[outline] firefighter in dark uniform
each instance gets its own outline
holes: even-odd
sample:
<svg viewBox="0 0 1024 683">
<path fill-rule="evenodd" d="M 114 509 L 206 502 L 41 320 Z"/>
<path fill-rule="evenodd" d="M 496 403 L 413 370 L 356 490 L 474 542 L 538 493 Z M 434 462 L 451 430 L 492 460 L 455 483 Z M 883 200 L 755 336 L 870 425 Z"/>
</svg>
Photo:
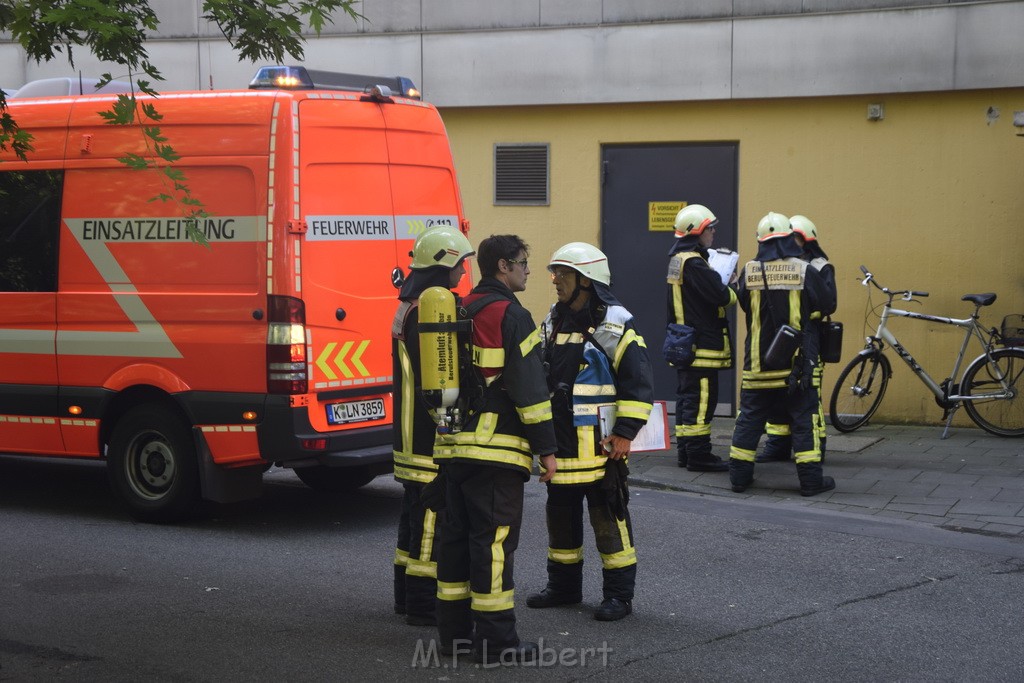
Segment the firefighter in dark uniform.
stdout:
<svg viewBox="0 0 1024 683">
<path fill-rule="evenodd" d="M 553 253 L 549 266 L 558 299 L 541 327 L 558 447 L 558 470 L 548 485 L 546 512 L 549 541 L 547 566 L 548 582 L 544 590 L 527 598 L 527 605 L 535 609 L 578 603 L 582 601 L 583 533 L 583 508 L 585 499 L 603 567 L 603 601 L 593 615 L 603 621 L 619 620 L 632 612 L 637 560 L 625 489 L 625 463 L 633 440 L 650 415 L 653 398 L 653 374 L 643 338 L 637 333 L 632 316 L 616 299 L 609 288 L 611 278 L 607 256 L 591 245 L 574 241 Z M 598 407 L 602 405 L 615 405 L 614 423 L 601 426 Z"/>
<path fill-rule="evenodd" d="M 418 300 L 423 291 L 432 286 L 453 288 L 466 273 L 465 259 L 474 253 L 469 241 L 456 227 L 440 226 L 423 234 L 414 245 L 409 275 L 399 293 L 399 306 L 392 325 L 393 376 L 395 384 L 393 396 L 393 452 L 395 477 L 404 487 L 394 565 L 395 613 L 406 614 L 406 622 L 413 625 L 435 625 L 437 560 L 436 523 L 438 514 L 424 507 L 421 498 L 423 487 L 436 477 L 437 467 L 433 461 L 435 423 L 426 405 L 416 393 L 421 384 L 420 354 L 418 328 Z"/>
<path fill-rule="evenodd" d="M 460 652 L 472 638 L 475 658 L 481 662 L 522 663 L 536 660 L 537 644 L 520 641 L 517 633 L 513 594 L 513 556 L 518 544 L 523 508 L 524 483 L 529 479 L 534 455 L 538 455 L 544 471 L 540 481 L 546 481 L 558 471 L 554 455 L 556 446 L 550 401 L 541 358 L 540 333 L 527 310 L 521 306 L 514 293 L 525 290 L 528 274 L 528 246 L 516 235 L 495 235 L 481 241 L 476 256 L 482 279 L 462 303 L 473 319 L 472 362 L 482 387 L 482 397 L 474 398 L 463 430 L 435 445 L 435 459 L 446 469 L 446 517 L 442 525 L 438 571 L 437 614 L 442 653 Z"/>
<path fill-rule="evenodd" d="M 676 399 L 675 434 L 677 443 L 678 465 L 692 471 L 719 472 L 728 470 L 728 463 L 712 453 L 711 438 L 711 424 L 718 399 L 719 383 L 718 372 L 732 367 L 732 347 L 725 310 L 737 302 L 735 290 L 723 283 L 720 275 L 708 265 L 708 250 L 711 246 L 718 220 L 707 207 L 694 203 L 679 211 L 675 220 L 675 242 L 670 252 L 671 257 L 667 276 L 668 288 L 667 317 L 670 322 L 688 325 L 696 329 L 696 356 L 690 367 L 677 369 L 678 381 Z"/>
<path fill-rule="evenodd" d="M 837 305 L 837 293 L 834 267 L 830 263 L 818 240 L 818 230 L 811 220 L 801 215 L 795 215 L 789 218 L 796 243 L 804 249 L 800 258 L 808 262 L 819 271 L 823 278 L 830 298 L 824 306 L 823 315 L 827 316 L 833 314 Z M 789 424 L 776 424 L 769 422 L 766 427 L 767 439 L 763 449 L 756 459 L 758 463 L 766 462 L 789 461 L 792 453 L 792 442 Z M 821 392 L 824 363 L 820 361 L 815 369 L 813 384 L 819 395 L 818 406 L 818 429 L 822 460 L 825 458 L 827 438 Z"/>
<path fill-rule="evenodd" d="M 813 386 L 813 373 L 818 363 L 819 323 L 830 296 L 822 276 L 817 269 L 799 258 L 802 250 L 793 236 L 788 218 L 772 211 L 758 225 L 759 245 L 757 256 L 744 267 L 739 284 L 739 303 L 746 315 L 747 329 L 739 411 L 734 429 L 730 454 L 730 480 L 733 492 L 743 492 L 752 483 L 757 445 L 768 421 L 790 423 L 801 496 L 813 496 L 836 488 L 833 479 L 823 475 L 818 434 L 818 393 Z M 803 333 L 800 347 L 774 366 L 766 363 L 766 357 L 777 332 L 785 324 Z"/>
</svg>

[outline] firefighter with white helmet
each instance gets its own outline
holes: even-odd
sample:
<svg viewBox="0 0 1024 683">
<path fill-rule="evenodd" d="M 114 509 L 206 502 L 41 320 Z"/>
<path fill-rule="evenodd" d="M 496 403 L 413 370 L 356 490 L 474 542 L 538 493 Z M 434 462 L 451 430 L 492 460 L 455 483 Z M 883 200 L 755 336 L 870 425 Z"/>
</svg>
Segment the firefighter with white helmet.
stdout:
<svg viewBox="0 0 1024 683">
<path fill-rule="evenodd" d="M 549 541 L 546 588 L 526 599 L 530 608 L 545 608 L 582 602 L 583 513 L 585 500 L 602 560 L 603 600 L 594 615 L 597 620 L 614 621 L 631 614 L 635 585 L 636 555 L 628 505 L 626 460 L 633 439 L 649 418 L 653 400 L 653 375 L 643 338 L 637 332 L 632 316 L 611 293 L 611 275 L 606 254 L 590 244 L 575 241 L 556 250 L 547 265 L 558 297 L 541 327 L 557 443 L 557 471 L 549 483 L 546 510 Z M 599 425 L 599 405 L 615 405 L 614 423 Z"/>
<path fill-rule="evenodd" d="M 836 488 L 834 480 L 823 475 L 818 430 L 818 392 L 813 386 L 813 375 L 818 363 L 820 321 L 825 310 L 834 304 L 823 277 L 816 268 L 800 258 L 802 250 L 786 216 L 771 211 L 760 220 L 757 231 L 759 244 L 757 256 L 745 265 L 739 281 L 739 303 L 746 316 L 747 330 L 739 409 L 730 450 L 730 482 L 734 492 L 744 492 L 752 483 L 757 445 L 768 421 L 790 424 L 801 496 L 813 496 Z M 795 347 L 775 354 L 786 338 L 800 341 Z"/>
<path fill-rule="evenodd" d="M 675 433 L 677 445 L 678 465 L 692 471 L 719 472 L 728 470 L 728 464 L 712 452 L 711 437 L 711 423 L 718 400 L 719 372 L 732 367 L 732 344 L 725 310 L 736 303 L 736 293 L 708 263 L 709 251 L 714 239 L 718 218 L 706 206 L 691 203 L 680 210 L 675 219 L 675 241 L 669 253 L 667 313 L 667 322 L 692 327 L 695 332 L 695 357 L 688 367 L 676 367 L 678 380 L 676 398 Z"/>
<path fill-rule="evenodd" d="M 800 258 L 808 262 L 822 274 L 830 295 L 829 302 L 824 305 L 823 315 L 831 315 L 836 310 L 836 295 L 835 272 L 820 244 L 818 228 L 810 219 L 802 215 L 793 215 L 789 220 L 797 243 L 804 250 Z M 766 427 L 768 437 L 762 451 L 756 458 L 757 463 L 784 461 L 790 461 L 792 453 L 792 442 L 789 424 L 776 424 L 769 422 Z M 819 362 L 815 370 L 813 383 L 819 394 L 817 427 L 823 461 L 825 456 L 827 439 L 823 407 L 820 395 L 824 362 Z"/>
<path fill-rule="evenodd" d="M 434 479 L 438 469 L 433 460 L 435 433 L 434 419 L 416 392 L 422 384 L 420 364 L 419 325 L 419 297 L 430 287 L 454 288 L 466 273 L 465 260 L 475 253 L 468 239 L 456 227 L 438 226 L 422 234 L 414 244 L 409 276 L 405 279 L 398 297 L 400 302 L 392 325 L 393 387 L 393 453 L 395 478 L 403 484 L 404 491 L 394 563 L 394 588 L 395 612 L 406 615 L 407 624 L 426 625 L 435 623 L 437 556 L 436 530 L 437 514 L 425 507 L 421 500 L 422 488 Z"/>
</svg>

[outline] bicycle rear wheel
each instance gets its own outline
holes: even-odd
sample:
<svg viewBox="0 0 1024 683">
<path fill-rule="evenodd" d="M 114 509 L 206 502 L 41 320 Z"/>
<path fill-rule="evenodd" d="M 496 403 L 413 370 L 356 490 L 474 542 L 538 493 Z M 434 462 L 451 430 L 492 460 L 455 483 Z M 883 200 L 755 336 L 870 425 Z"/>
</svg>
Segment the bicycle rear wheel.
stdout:
<svg viewBox="0 0 1024 683">
<path fill-rule="evenodd" d="M 991 363 L 985 355 L 976 359 L 965 371 L 960 386 L 960 395 L 969 396 L 998 393 L 1002 391 L 1001 381 L 1005 380 L 1009 395 L 1005 398 L 964 400 L 963 405 L 970 418 L 982 429 L 998 436 L 1016 437 L 1024 436 L 1024 398 L 1020 395 L 1024 386 L 1024 348 L 1006 348 L 993 351 Z"/>
<path fill-rule="evenodd" d="M 830 422 L 839 432 L 851 432 L 865 425 L 876 411 L 885 393 L 889 378 L 892 373 L 890 364 L 887 358 L 879 352 L 872 354 L 860 355 L 852 360 L 844 369 L 837 380 L 830 401 Z"/>
</svg>

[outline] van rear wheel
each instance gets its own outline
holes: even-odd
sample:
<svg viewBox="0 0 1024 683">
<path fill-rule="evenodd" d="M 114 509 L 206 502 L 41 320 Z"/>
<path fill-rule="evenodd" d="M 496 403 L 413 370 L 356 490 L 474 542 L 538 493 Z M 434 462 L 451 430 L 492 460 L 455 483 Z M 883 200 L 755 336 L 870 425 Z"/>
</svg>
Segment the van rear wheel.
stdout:
<svg viewBox="0 0 1024 683">
<path fill-rule="evenodd" d="M 135 408 L 126 413 L 114 427 L 108 450 L 108 477 L 112 487 L 134 518 L 147 522 L 172 522 L 188 518 L 197 512 L 201 501 L 197 454 L 190 430 L 178 417 L 154 404 L 147 404 Z"/>
<path fill-rule="evenodd" d="M 350 467 L 329 467 L 321 465 L 308 467 L 296 468 L 294 472 L 304 484 L 317 491 L 336 493 L 352 491 L 361 487 L 372 481 L 375 477 L 366 466 Z"/>
</svg>

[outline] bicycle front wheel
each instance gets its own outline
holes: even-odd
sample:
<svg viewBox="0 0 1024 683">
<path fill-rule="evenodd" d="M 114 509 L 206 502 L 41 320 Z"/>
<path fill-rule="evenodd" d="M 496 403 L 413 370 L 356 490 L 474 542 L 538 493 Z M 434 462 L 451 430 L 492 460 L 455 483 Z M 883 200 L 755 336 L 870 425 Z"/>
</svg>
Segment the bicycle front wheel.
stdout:
<svg viewBox="0 0 1024 683">
<path fill-rule="evenodd" d="M 884 395 L 891 372 L 891 366 L 887 358 L 879 352 L 866 355 L 860 355 L 851 361 L 844 369 L 836 382 L 830 401 L 830 422 L 839 432 L 851 432 L 865 425 L 876 411 Z"/>
<path fill-rule="evenodd" d="M 1024 348 L 1006 348 L 993 351 L 990 359 L 983 355 L 976 359 L 965 371 L 960 386 L 960 394 L 966 396 L 991 395 L 1003 395 L 999 397 L 964 400 L 963 405 L 970 418 L 981 428 L 995 435 L 1010 437 L 1024 436 L 1024 398 L 1020 395 L 1024 386 Z"/>
</svg>

